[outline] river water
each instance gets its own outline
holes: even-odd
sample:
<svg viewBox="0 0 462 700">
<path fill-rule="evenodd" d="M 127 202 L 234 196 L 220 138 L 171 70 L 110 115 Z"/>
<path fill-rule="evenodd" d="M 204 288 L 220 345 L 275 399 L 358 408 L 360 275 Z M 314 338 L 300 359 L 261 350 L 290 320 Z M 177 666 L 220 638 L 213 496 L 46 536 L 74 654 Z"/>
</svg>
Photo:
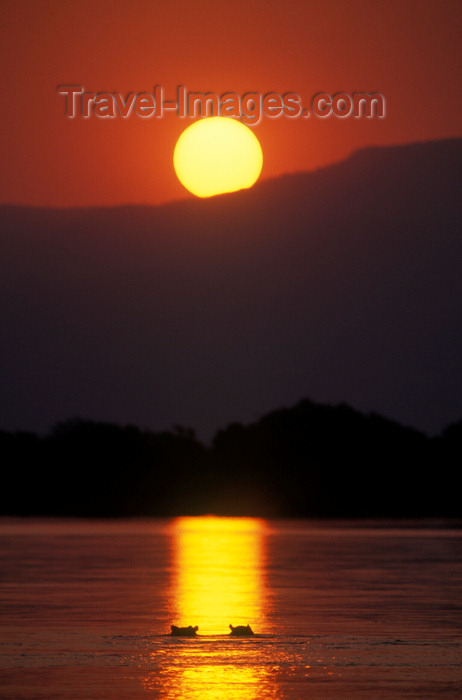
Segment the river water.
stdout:
<svg viewBox="0 0 462 700">
<path fill-rule="evenodd" d="M 451 523 L 373 523 L 285 521 L 206 517 L 165 520 L 98 521 L 0 519 L 0 550 L 2 565 L 0 579 L 0 697 L 16 700 L 27 698 L 86 699 L 158 698 L 164 700 L 351 699 L 462 698 L 462 530 Z M 170 625 L 199 625 L 197 639 L 170 637 Z M 255 637 L 229 638 L 229 624 L 251 624 Z"/>
</svg>

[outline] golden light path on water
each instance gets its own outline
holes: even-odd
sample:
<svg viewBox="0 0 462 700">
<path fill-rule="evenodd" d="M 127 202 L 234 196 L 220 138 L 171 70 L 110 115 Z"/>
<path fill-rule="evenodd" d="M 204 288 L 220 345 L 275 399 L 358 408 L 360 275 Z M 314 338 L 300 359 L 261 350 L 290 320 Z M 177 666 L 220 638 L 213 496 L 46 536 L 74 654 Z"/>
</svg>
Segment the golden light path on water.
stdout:
<svg viewBox="0 0 462 700">
<path fill-rule="evenodd" d="M 199 625 L 198 639 L 171 638 L 171 650 L 159 676 L 145 679 L 145 687 L 151 690 L 160 682 L 162 698 L 166 700 L 210 700 L 218 698 L 225 700 L 253 700 L 268 696 L 260 694 L 268 675 L 267 669 L 261 664 L 258 640 L 254 638 L 234 638 L 229 636 L 229 625 L 250 625 L 256 633 L 265 629 L 264 537 L 266 526 L 264 521 L 252 518 L 227 518 L 206 516 L 202 517 L 182 517 L 174 520 L 171 525 L 173 578 L 172 583 L 172 623 L 180 626 Z"/>
<path fill-rule="evenodd" d="M 172 527 L 174 550 L 174 609 L 177 625 L 199 625 L 199 634 L 223 634 L 229 632 L 229 624 L 238 625 L 250 624 L 255 631 L 264 627 L 264 543 L 265 521 L 253 518 L 230 518 L 208 516 L 204 517 L 183 517 L 173 520 Z"/>
</svg>

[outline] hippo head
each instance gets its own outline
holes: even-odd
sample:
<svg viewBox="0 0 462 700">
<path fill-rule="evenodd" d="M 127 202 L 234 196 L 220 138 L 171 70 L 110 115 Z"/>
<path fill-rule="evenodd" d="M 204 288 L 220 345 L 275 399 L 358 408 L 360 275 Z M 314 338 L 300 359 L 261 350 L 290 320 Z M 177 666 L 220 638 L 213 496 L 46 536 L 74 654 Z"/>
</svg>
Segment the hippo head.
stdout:
<svg viewBox="0 0 462 700">
<path fill-rule="evenodd" d="M 254 634 L 250 626 L 250 625 L 243 626 L 243 625 L 234 626 L 230 624 L 229 627 L 231 631 L 230 634 L 233 636 L 251 636 Z"/>
<path fill-rule="evenodd" d="M 199 629 L 197 625 L 194 627 L 190 625 L 187 627 L 178 627 L 174 625 L 171 625 L 171 636 L 193 637 L 197 636 L 196 633 L 198 629 Z"/>
</svg>

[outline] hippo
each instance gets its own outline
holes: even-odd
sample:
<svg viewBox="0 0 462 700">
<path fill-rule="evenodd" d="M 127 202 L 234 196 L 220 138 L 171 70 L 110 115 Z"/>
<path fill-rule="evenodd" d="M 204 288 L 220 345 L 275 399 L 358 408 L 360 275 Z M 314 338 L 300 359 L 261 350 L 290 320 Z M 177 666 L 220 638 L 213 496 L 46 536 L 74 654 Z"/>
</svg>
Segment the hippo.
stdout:
<svg viewBox="0 0 462 700">
<path fill-rule="evenodd" d="M 197 636 L 197 630 L 199 629 L 197 625 L 193 628 L 190 624 L 188 627 L 179 627 L 171 624 L 171 635 L 174 636 L 189 637 L 193 637 Z"/>
<path fill-rule="evenodd" d="M 254 635 L 254 633 L 249 625 L 243 626 L 245 625 L 239 625 L 234 627 L 231 623 L 229 627 L 231 631 L 230 634 L 232 636 L 250 636 Z"/>
</svg>

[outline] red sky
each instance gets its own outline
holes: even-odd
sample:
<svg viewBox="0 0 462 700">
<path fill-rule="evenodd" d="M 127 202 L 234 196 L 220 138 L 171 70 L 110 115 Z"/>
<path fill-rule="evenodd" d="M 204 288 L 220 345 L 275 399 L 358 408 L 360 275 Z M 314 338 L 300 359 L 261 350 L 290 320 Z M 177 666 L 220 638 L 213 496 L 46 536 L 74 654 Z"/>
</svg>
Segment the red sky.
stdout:
<svg viewBox="0 0 462 700">
<path fill-rule="evenodd" d="M 386 98 L 385 119 L 265 119 L 255 130 L 264 151 L 263 177 L 318 168 L 366 145 L 389 144 L 462 136 L 460 92 L 462 5 L 458 0 L 391 0 L 372 2 L 365 0 L 273 0 L 224 2 L 219 0 L 156 2 L 152 0 L 121 0 L 65 2 L 58 0 L 2 0 L 0 7 L 1 28 L 0 63 L 2 70 L 1 113 L 2 163 L 0 201 L 6 203 L 59 206 L 108 205 L 126 203 L 158 203 L 190 197 L 177 180 L 172 165 L 173 148 L 180 133 L 191 122 L 172 113 L 161 119 L 144 119 L 133 115 L 127 119 L 67 119 L 64 110 L 64 98 L 57 93 L 57 85 L 78 84 L 93 92 L 150 92 L 156 84 L 164 87 L 167 98 L 173 98 L 178 84 L 192 91 L 243 94 L 247 92 L 297 92 L 307 104 L 314 93 L 379 92 Z"/>
</svg>

